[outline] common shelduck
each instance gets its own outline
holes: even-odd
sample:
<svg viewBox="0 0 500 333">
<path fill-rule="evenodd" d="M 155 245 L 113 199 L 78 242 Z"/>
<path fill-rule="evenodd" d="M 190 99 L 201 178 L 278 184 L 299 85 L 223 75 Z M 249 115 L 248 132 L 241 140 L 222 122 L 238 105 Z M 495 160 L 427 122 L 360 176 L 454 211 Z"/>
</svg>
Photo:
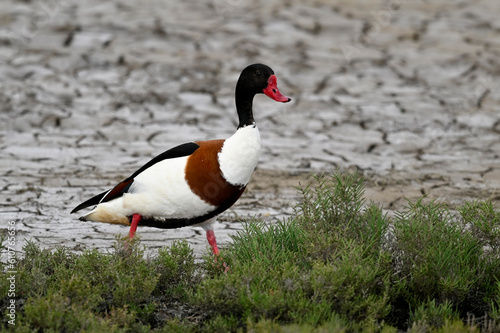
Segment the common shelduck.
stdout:
<svg viewBox="0 0 500 333">
<path fill-rule="evenodd" d="M 236 85 L 235 96 L 236 107 L 240 123 L 235 133 L 227 139 L 189 142 L 175 147 L 158 155 L 116 186 L 82 203 L 72 210 L 73 213 L 87 207 L 96 205 L 94 209 L 79 220 L 130 225 L 129 238 L 134 237 L 138 225 L 168 229 L 196 225 L 203 227 L 206 231 L 207 239 L 215 255 L 219 253 L 213 229 L 216 217 L 234 204 L 244 191 L 255 168 L 261 151 L 260 135 L 254 119 L 252 109 L 253 99 L 256 94 L 263 93 L 276 101 L 285 103 L 292 100 L 281 94 L 277 87 L 277 80 L 271 67 L 261 64 L 253 64 L 243 70 Z"/>
</svg>

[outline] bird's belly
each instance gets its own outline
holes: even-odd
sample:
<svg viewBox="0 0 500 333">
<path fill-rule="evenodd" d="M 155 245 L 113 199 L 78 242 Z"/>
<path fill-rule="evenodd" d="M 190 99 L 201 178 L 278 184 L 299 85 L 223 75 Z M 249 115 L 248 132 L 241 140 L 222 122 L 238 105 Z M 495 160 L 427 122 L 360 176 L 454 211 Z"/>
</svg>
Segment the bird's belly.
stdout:
<svg viewBox="0 0 500 333">
<path fill-rule="evenodd" d="M 183 227 L 192 225 L 202 223 L 222 213 L 230 207 L 239 199 L 245 188 L 235 189 L 230 197 L 220 203 L 220 205 L 205 213 L 195 215 L 191 214 L 187 214 L 183 217 L 166 216 L 152 215 L 143 215 L 140 224 L 142 226 L 147 226 L 159 228 L 170 229 Z"/>
</svg>

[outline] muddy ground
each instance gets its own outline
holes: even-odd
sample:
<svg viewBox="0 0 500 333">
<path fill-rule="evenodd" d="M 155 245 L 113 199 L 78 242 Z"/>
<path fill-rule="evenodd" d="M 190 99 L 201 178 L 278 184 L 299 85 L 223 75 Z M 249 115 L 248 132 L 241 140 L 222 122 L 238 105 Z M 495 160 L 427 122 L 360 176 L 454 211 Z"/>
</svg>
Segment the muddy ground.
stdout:
<svg viewBox="0 0 500 333">
<path fill-rule="evenodd" d="M 186 141 L 229 137 L 237 125 L 233 99 L 234 85 L 242 68 L 257 61 L 270 65 L 277 74 L 280 90 L 294 101 L 281 105 L 258 95 L 253 108 L 262 135 L 263 151 L 258 168 L 240 202 L 221 216 L 216 232 L 222 245 L 231 240 L 229 236 L 241 228 L 240 219 L 258 215 L 271 221 L 288 216 L 298 198 L 295 186 L 308 183 L 311 174 L 358 167 L 367 177 L 366 197 L 390 211 L 404 207 L 407 198 L 414 199 L 424 194 L 455 207 L 467 200 L 490 198 L 498 203 L 500 182 L 500 116 L 498 109 L 500 94 L 500 3 L 496 0 L 460 1 L 297 1 L 257 1 L 233 0 L 187 1 L 123 1 L 7 0 L 0 2 L 0 227 L 6 230 L 8 221 L 15 225 L 17 250 L 30 238 L 49 248 L 62 244 L 77 250 L 85 248 L 109 248 L 117 233 L 126 234 L 127 227 L 82 222 L 68 212 L 80 202 L 112 186 L 160 152 Z M 143 243 L 150 251 L 185 236 L 200 255 L 207 247 L 200 228 L 186 228 L 173 231 L 139 228 Z"/>
</svg>

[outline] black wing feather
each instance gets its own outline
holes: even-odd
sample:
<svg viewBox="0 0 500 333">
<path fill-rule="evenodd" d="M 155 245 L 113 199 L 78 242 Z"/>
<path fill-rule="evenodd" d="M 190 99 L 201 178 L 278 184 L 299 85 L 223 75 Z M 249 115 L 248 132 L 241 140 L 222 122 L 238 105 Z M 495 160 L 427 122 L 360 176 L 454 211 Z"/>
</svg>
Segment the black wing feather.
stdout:
<svg viewBox="0 0 500 333">
<path fill-rule="evenodd" d="M 166 159 L 176 158 L 190 155 L 199 148 L 199 145 L 193 142 L 189 142 L 175 147 L 168 150 L 157 156 L 144 165 L 129 177 L 110 190 L 103 192 L 80 204 L 70 212 L 73 213 L 90 206 L 94 206 L 102 202 L 106 202 L 122 196 L 122 195 L 128 191 L 133 182 L 135 177 L 153 165 Z"/>
<path fill-rule="evenodd" d="M 87 207 L 97 205 L 102 199 L 109 191 L 110 190 L 108 190 L 99 194 L 80 204 L 71 211 L 71 215 L 72 214 L 78 211 Z"/>
<path fill-rule="evenodd" d="M 181 157 L 188 156 L 194 153 L 199 147 L 199 145 L 193 142 L 189 142 L 175 147 L 168 150 L 162 153 L 151 160 L 131 175 L 128 179 L 134 178 L 148 168 L 157 163 L 166 159 L 176 158 Z"/>
</svg>

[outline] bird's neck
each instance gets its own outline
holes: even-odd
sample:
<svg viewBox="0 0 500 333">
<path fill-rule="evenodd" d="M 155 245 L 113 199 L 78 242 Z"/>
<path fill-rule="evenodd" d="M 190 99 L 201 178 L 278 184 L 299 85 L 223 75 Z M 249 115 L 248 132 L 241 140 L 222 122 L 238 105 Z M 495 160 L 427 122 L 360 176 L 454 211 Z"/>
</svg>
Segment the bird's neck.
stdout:
<svg viewBox="0 0 500 333">
<path fill-rule="evenodd" d="M 255 121 L 253 117 L 253 111 L 252 109 L 254 94 L 248 94 L 244 92 L 243 93 L 240 89 L 236 89 L 235 100 L 236 107 L 239 119 L 239 123 L 238 128 L 241 128 L 250 125 L 254 125 Z"/>
</svg>

